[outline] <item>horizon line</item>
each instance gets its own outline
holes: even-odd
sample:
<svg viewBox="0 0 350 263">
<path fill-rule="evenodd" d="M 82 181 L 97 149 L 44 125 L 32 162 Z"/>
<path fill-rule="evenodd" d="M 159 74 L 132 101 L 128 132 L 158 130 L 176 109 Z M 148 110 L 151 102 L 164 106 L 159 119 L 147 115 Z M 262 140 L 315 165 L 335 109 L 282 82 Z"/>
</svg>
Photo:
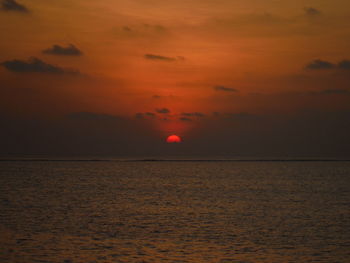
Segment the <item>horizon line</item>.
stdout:
<svg viewBox="0 0 350 263">
<path fill-rule="evenodd" d="M 84 159 L 65 158 L 61 159 L 49 158 L 5 158 L 4 159 L 0 158 L 0 162 L 350 162 L 350 159 L 325 158 L 290 158 L 267 158 L 251 159 L 247 158 L 231 159 L 186 159 L 160 159 L 156 158 L 134 159 L 126 159 L 100 158 Z"/>
</svg>

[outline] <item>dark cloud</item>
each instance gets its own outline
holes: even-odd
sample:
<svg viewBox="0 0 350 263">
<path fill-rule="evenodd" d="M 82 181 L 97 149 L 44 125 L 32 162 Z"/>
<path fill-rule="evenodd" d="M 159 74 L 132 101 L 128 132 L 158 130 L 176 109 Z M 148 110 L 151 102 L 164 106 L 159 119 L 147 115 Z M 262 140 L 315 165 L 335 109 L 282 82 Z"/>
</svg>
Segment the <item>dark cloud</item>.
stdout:
<svg viewBox="0 0 350 263">
<path fill-rule="evenodd" d="M 184 121 L 190 122 L 193 120 L 187 117 L 182 117 L 180 118 L 179 119 L 179 120 Z"/>
<path fill-rule="evenodd" d="M 152 98 L 155 99 L 176 99 L 180 98 L 178 96 L 170 95 L 160 96 L 162 95 L 153 95 Z"/>
<path fill-rule="evenodd" d="M 149 117 L 154 118 L 156 116 L 155 113 L 150 112 L 146 112 L 144 113 L 136 113 L 135 116 L 137 119 L 144 119 L 145 117 Z"/>
<path fill-rule="evenodd" d="M 122 30 L 126 32 L 130 32 L 133 31 L 130 27 L 126 26 L 124 26 L 123 25 Z"/>
<path fill-rule="evenodd" d="M 53 45 L 52 47 L 42 51 L 45 54 L 57 55 L 68 56 L 79 56 L 83 54 L 78 48 L 71 44 L 66 47 L 65 47 L 58 45 Z"/>
<path fill-rule="evenodd" d="M 143 119 L 144 117 L 143 113 L 136 113 L 135 116 L 135 118 L 139 119 Z"/>
<path fill-rule="evenodd" d="M 338 63 L 338 68 L 340 69 L 344 69 L 349 70 L 350 68 L 350 60 L 344 60 Z"/>
<path fill-rule="evenodd" d="M 310 94 L 315 95 L 331 95 L 335 94 L 334 95 L 338 94 L 341 95 L 346 94 L 350 94 L 350 90 L 342 89 L 326 89 L 324 90 L 323 90 L 315 92 L 311 92 Z"/>
<path fill-rule="evenodd" d="M 148 40 L 153 39 L 154 41 L 158 41 L 163 37 L 167 35 L 168 31 L 164 26 L 155 24 L 156 25 L 148 24 L 133 24 L 131 25 L 123 25 L 116 27 L 118 28 L 113 29 L 115 35 L 121 38 L 133 39 L 134 38 L 147 38 Z"/>
<path fill-rule="evenodd" d="M 185 112 L 180 114 L 183 116 L 190 117 L 204 117 L 205 115 L 205 114 L 198 112 Z"/>
<path fill-rule="evenodd" d="M 169 156 L 204 156 L 210 157 L 219 156 L 230 158 L 248 157 L 255 158 L 283 157 L 293 158 L 308 157 L 350 158 L 350 150 L 348 146 L 350 142 L 350 111 L 313 112 L 303 111 L 295 114 L 259 115 L 257 119 L 246 120 L 250 114 L 235 113 L 231 114 L 236 117 L 236 121 L 228 118 L 224 112 L 220 114 L 221 118 L 204 118 L 200 125 L 196 126 L 189 132 L 179 135 L 184 138 L 184 143 L 175 150 L 164 143 L 164 138 L 150 123 L 124 118 L 111 117 L 104 118 L 105 114 L 93 113 L 85 113 L 83 119 L 80 114 L 73 113 L 74 118 L 63 118 L 47 120 L 41 119 L 23 119 L 16 117 L 6 117 L 6 113 L 0 112 L 0 154 L 10 154 L 23 156 L 25 154 L 46 154 L 46 156 L 67 156 L 71 155 L 88 156 L 118 156 L 122 157 Z M 88 121 L 76 121 L 82 119 Z"/>
<path fill-rule="evenodd" d="M 4 116 L 0 111 L 0 154 L 29 154 L 68 155 L 96 155 L 110 156 L 115 155 L 128 156 L 140 154 L 144 156 L 149 149 L 154 149 L 157 144 L 162 146 L 163 140 L 151 128 L 147 122 L 141 122 L 116 116 L 91 112 L 79 113 L 73 113 L 61 118 L 41 119 L 43 118 L 13 118 L 9 116 Z"/>
<path fill-rule="evenodd" d="M 348 70 L 350 69 L 350 60 L 346 60 L 346 59 L 341 61 L 337 64 L 327 61 L 318 59 L 317 59 L 306 65 L 306 69 L 314 70 L 318 70 L 335 69 L 333 68 Z"/>
<path fill-rule="evenodd" d="M 335 68 L 335 65 L 333 63 L 326 61 L 318 59 L 315 60 L 311 62 L 312 63 L 307 64 L 305 68 L 311 70 L 322 70 L 331 69 Z"/>
<path fill-rule="evenodd" d="M 311 16 L 316 16 L 321 14 L 321 13 L 318 9 L 311 7 L 306 7 L 304 10 L 306 15 Z"/>
<path fill-rule="evenodd" d="M 113 115 L 105 114 L 90 112 L 74 112 L 76 113 L 71 113 L 66 116 L 69 119 L 74 120 L 93 121 L 99 121 L 114 120 L 118 120 L 122 119 L 118 116 Z"/>
<path fill-rule="evenodd" d="M 3 0 L 1 4 L 2 10 L 7 11 L 13 11 L 17 12 L 28 13 L 29 11 L 27 7 L 23 5 L 18 3 L 14 0 Z"/>
<path fill-rule="evenodd" d="M 152 60 L 157 60 L 171 62 L 178 60 L 184 60 L 184 58 L 182 57 L 170 57 L 158 55 L 152 54 L 146 54 L 143 56 L 147 59 Z"/>
<path fill-rule="evenodd" d="M 4 66 L 7 70 L 14 72 L 23 73 L 30 73 L 35 72 L 53 74 L 79 74 L 79 72 L 78 71 L 74 71 L 57 66 L 49 64 L 37 58 L 32 58 L 27 61 L 19 60 L 16 59 L 3 62 L 0 65 Z"/>
<path fill-rule="evenodd" d="M 159 108 L 155 109 L 156 112 L 162 114 L 166 114 L 170 113 L 170 110 L 166 108 Z"/>
<path fill-rule="evenodd" d="M 254 121 L 259 120 L 264 116 L 245 112 L 232 113 L 228 112 L 213 112 L 212 115 L 213 118 L 211 119 L 225 120 L 229 120 L 229 121 L 233 120 L 238 121 Z M 205 120 L 204 118 L 203 120 Z"/>
<path fill-rule="evenodd" d="M 233 88 L 226 87 L 224 86 L 218 85 L 214 87 L 213 86 L 214 90 L 218 91 L 231 92 L 235 92 L 239 91 Z"/>
<path fill-rule="evenodd" d="M 225 114 L 225 117 L 228 117 L 230 119 L 240 121 L 251 121 L 258 120 L 262 117 L 261 116 L 254 114 L 243 112 L 239 112 L 241 113 L 229 113 Z"/>
</svg>

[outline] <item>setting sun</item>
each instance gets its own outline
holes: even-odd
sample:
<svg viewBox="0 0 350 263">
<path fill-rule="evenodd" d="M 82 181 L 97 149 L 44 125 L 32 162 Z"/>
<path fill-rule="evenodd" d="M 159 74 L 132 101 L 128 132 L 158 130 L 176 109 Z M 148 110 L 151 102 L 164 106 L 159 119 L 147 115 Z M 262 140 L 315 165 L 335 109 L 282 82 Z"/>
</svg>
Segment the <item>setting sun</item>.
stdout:
<svg viewBox="0 0 350 263">
<path fill-rule="evenodd" d="M 180 143 L 182 141 L 180 137 L 176 135 L 171 135 L 167 137 L 166 142 L 169 143 Z"/>
</svg>

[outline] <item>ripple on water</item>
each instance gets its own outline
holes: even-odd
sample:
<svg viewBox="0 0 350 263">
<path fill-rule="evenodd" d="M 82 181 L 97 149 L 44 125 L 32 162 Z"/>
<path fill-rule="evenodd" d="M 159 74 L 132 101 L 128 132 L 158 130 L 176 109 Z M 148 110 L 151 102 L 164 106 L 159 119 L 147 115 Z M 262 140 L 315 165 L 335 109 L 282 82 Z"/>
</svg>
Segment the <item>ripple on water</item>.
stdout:
<svg viewBox="0 0 350 263">
<path fill-rule="evenodd" d="M 0 233 L 0 262 L 78 263 L 143 262 L 232 262 L 236 263 L 261 262 L 338 262 L 345 263 L 349 257 L 350 201 L 350 163 L 294 162 L 231 162 L 170 163 L 114 162 L 79 162 L 2 162 L 0 169 Z"/>
</svg>

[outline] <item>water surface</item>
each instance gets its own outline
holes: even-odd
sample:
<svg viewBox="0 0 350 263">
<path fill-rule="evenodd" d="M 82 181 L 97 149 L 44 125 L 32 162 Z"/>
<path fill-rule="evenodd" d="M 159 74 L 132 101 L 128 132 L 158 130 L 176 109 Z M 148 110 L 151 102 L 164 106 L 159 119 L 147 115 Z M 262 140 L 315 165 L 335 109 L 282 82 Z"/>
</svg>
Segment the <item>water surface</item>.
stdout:
<svg viewBox="0 0 350 263">
<path fill-rule="evenodd" d="M 350 162 L 155 162 L 82 162 L 18 161 L 20 162 L 0 162 L 0 263 L 53 263 L 172 262 L 235 262 L 239 263 L 258 262 L 280 263 L 289 262 L 309 262 L 346 263 L 350 257 L 350 206 Z"/>
</svg>

